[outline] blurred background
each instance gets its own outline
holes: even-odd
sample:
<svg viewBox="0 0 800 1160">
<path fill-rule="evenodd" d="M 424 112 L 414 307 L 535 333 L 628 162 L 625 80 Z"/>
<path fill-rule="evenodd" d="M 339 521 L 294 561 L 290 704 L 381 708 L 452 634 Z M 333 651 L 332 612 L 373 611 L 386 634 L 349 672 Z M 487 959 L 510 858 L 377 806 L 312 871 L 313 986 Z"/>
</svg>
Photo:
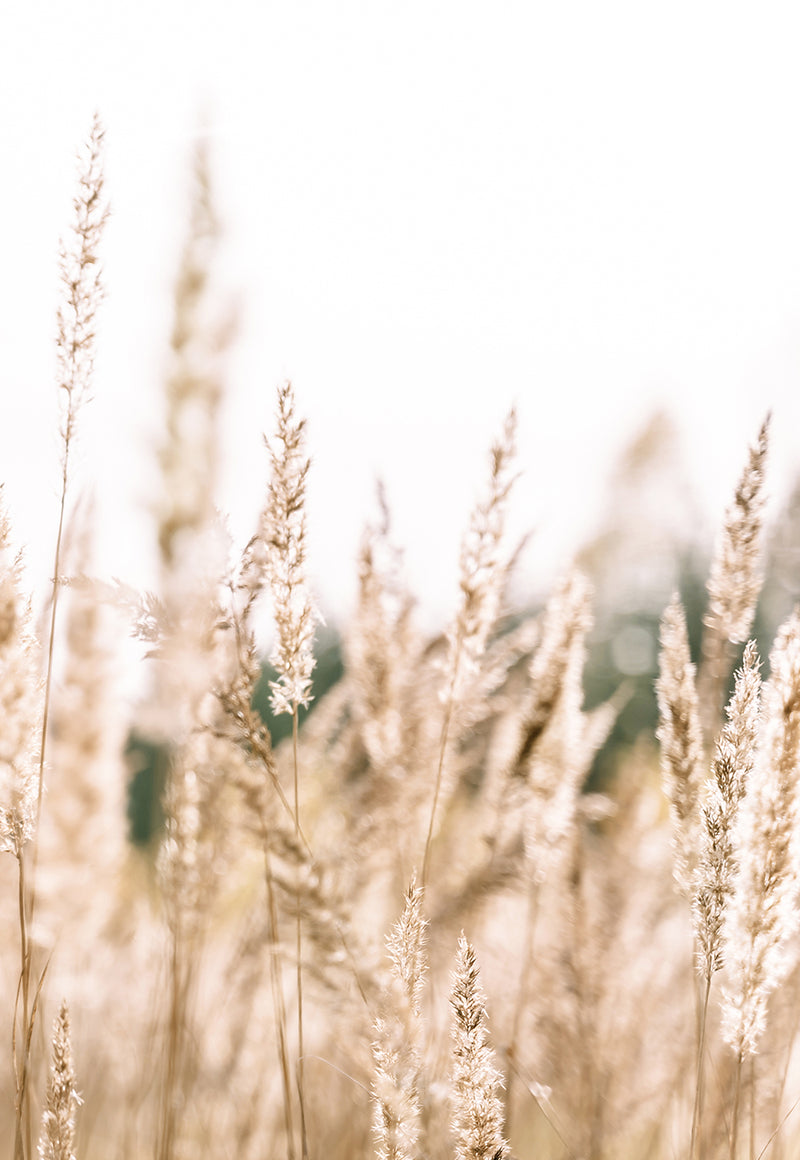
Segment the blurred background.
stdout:
<svg viewBox="0 0 800 1160">
<path fill-rule="evenodd" d="M 382 477 L 423 623 L 432 631 L 444 625 L 455 603 L 459 540 L 485 471 L 487 450 L 512 402 L 518 406 L 520 478 L 512 507 L 515 534 L 534 529 L 513 594 L 519 606 L 536 606 L 560 570 L 577 555 L 598 585 L 598 648 L 613 671 L 648 679 L 655 665 L 654 625 L 674 584 L 702 592 L 707 557 L 745 455 L 767 410 L 773 411 L 769 481 L 771 534 L 781 553 L 768 620 L 797 595 L 792 538 L 800 413 L 800 177 L 793 130 L 800 97 L 793 5 L 585 3 L 313 2 L 143 0 L 134 8 L 83 0 L 67 5 L 33 0 L 8 7 L 0 50 L 0 138 L 5 179 L 0 185 L 0 478 L 34 585 L 47 579 L 57 514 L 59 451 L 54 349 L 58 240 L 69 222 L 76 153 L 98 109 L 107 131 L 107 192 L 113 209 L 104 245 L 107 299 L 101 314 L 95 398 L 82 416 L 75 482 L 95 497 L 98 525 L 95 570 L 142 588 L 153 581 L 155 554 L 152 511 L 175 278 L 187 225 L 194 152 L 205 139 L 222 233 L 215 294 L 237 323 L 224 370 L 219 500 L 237 543 L 248 539 L 268 473 L 261 433 L 271 430 L 276 386 L 289 376 L 310 425 L 310 571 L 331 629 L 348 619 L 355 595 L 355 557 L 362 524 L 375 513 L 375 478 Z"/>
</svg>

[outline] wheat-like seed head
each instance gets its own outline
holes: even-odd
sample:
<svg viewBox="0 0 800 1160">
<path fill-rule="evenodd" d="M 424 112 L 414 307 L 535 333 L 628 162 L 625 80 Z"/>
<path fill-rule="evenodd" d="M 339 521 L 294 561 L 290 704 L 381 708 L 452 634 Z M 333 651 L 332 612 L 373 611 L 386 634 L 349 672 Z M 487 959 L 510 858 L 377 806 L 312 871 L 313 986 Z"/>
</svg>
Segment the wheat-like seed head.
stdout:
<svg viewBox="0 0 800 1160">
<path fill-rule="evenodd" d="M 315 627 L 321 618 L 312 599 L 306 578 L 306 517 L 305 504 L 306 480 L 310 464 L 305 452 L 305 420 L 296 419 L 293 386 L 289 381 L 278 390 L 277 430 L 272 443 L 267 442 L 272 468 L 266 508 L 262 516 L 260 535 L 250 548 L 253 562 L 262 554 L 272 598 L 277 637 L 271 659 L 279 678 L 271 684 L 273 712 L 290 714 L 299 706 L 306 706 L 311 699 L 311 676 L 314 668 L 313 643 Z"/>
<path fill-rule="evenodd" d="M 219 459 L 219 414 L 223 391 L 223 360 L 235 327 L 229 310 L 215 302 L 213 283 L 221 234 L 214 203 L 207 144 L 200 142 L 195 153 L 189 228 L 183 247 L 175 285 L 169 368 L 164 387 L 166 436 L 158 452 L 162 483 L 158 506 L 158 541 L 165 581 L 176 568 L 188 544 L 212 524 L 215 516 L 214 495 Z"/>
<path fill-rule="evenodd" d="M 36 809 L 38 786 L 37 774 L 39 751 L 41 712 L 38 647 L 30 629 L 30 607 L 23 601 L 20 591 L 20 561 L 11 554 L 9 521 L 4 509 L 0 505 L 0 851 L 7 850 L 19 858 L 24 845 L 33 838 L 36 824 Z"/>
<path fill-rule="evenodd" d="M 657 733 L 661 748 L 661 765 L 664 790 L 670 805 L 675 855 L 674 870 L 675 881 L 682 893 L 690 893 L 699 844 L 699 794 L 703 779 L 703 759 L 702 734 L 695 680 L 695 670 L 690 658 L 685 616 L 679 598 L 675 596 L 663 615 L 661 633 L 660 675 L 656 684 L 660 722 Z"/>
<path fill-rule="evenodd" d="M 749 450 L 747 463 L 738 482 L 734 497 L 726 512 L 723 528 L 718 541 L 708 581 L 709 606 L 705 621 L 708 627 L 733 643 L 741 643 L 746 640 L 752 626 L 755 608 L 762 581 L 760 534 L 764 501 L 764 471 L 768 445 L 769 415 L 760 429 L 757 441 Z"/>
<path fill-rule="evenodd" d="M 373 1102 L 373 1128 L 380 1160 L 418 1160 L 419 1151 L 421 1099 L 420 1084 L 422 1065 L 422 1020 L 420 1004 L 426 969 L 425 943 L 426 923 L 422 915 L 423 892 L 413 879 L 406 896 L 403 913 L 387 939 L 387 948 L 392 964 L 391 981 L 383 997 L 382 1010 L 374 1024 L 375 1039 L 372 1048 L 375 1067 L 372 1086 Z"/>
<path fill-rule="evenodd" d="M 75 1160 L 76 1110 L 81 1101 L 77 1093 L 70 1041 L 70 1023 L 67 1003 L 64 999 L 54 1025 L 50 1071 L 48 1082 L 46 1102 L 38 1148 L 40 1160 Z"/>
<path fill-rule="evenodd" d="M 740 809 L 734 837 L 734 851 L 738 866 L 734 881 L 734 893 L 725 930 L 731 981 L 724 998 L 724 1035 L 738 1056 L 754 1053 L 765 1025 L 768 996 L 784 978 L 790 966 L 786 944 L 797 928 L 798 884 L 800 877 L 797 825 L 798 817 L 798 777 L 800 773 L 800 609 L 796 609 L 778 633 L 770 658 L 771 676 L 764 689 L 763 719 L 757 756 Z"/>
<path fill-rule="evenodd" d="M 480 984 L 479 970 L 474 949 L 462 933 L 459 939 L 455 971 L 453 975 L 450 1000 L 452 1009 L 452 1045 L 453 1067 L 452 1077 L 453 1127 L 456 1160 L 501 1160 L 506 1154 L 507 1144 L 503 1136 L 503 1109 L 498 1093 L 503 1080 L 496 1066 L 493 1053 L 486 1041 L 485 1020 L 485 997 Z"/>
<path fill-rule="evenodd" d="M 491 469 L 486 495 L 474 508 L 461 546 L 460 559 L 460 604 L 455 620 L 447 634 L 448 646 L 447 675 L 442 696 L 457 706 L 473 677 L 478 673 L 487 642 L 498 616 L 506 575 L 502 553 L 509 495 L 514 482 L 513 465 L 516 449 L 516 413 L 513 407 L 506 418 L 501 436 L 493 445 L 491 451 Z"/>
<path fill-rule="evenodd" d="M 57 314 L 57 380 L 65 395 L 62 434 L 64 447 L 68 450 L 73 436 L 77 410 L 90 391 L 95 358 L 95 315 L 104 293 L 98 255 L 100 241 L 108 215 L 108 208 L 103 201 L 104 176 L 103 171 L 104 130 L 99 118 L 95 116 L 84 152 L 80 159 L 79 183 L 74 202 L 75 219 L 69 241 L 61 244 L 60 265 L 63 299 Z"/>
<path fill-rule="evenodd" d="M 740 801 L 744 797 L 753 768 L 759 719 L 761 682 L 759 671 L 760 664 L 755 642 L 751 640 L 746 647 L 742 666 L 736 675 L 735 689 L 727 710 L 727 720 L 719 740 L 713 765 L 713 777 L 707 784 L 706 799 L 702 808 L 703 821 L 700 858 L 695 878 L 693 920 L 698 949 L 698 966 L 707 981 L 723 965 L 723 925 L 736 867 L 733 843 L 733 831 Z"/>
</svg>

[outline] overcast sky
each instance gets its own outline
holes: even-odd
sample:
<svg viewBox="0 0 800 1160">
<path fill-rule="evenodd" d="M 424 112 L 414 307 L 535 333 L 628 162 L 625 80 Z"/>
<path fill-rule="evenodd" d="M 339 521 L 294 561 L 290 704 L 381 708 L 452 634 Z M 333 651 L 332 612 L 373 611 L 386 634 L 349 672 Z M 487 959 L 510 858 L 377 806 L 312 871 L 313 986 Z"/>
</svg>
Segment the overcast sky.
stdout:
<svg viewBox="0 0 800 1160">
<path fill-rule="evenodd" d="M 527 558 L 531 585 L 565 562 L 595 518 L 604 481 L 633 430 L 660 404 L 671 407 L 685 437 L 687 466 L 703 513 L 715 521 L 766 408 L 774 409 L 773 494 L 800 463 L 800 217 L 798 21 L 795 4 L 670 3 L 436 2 L 140 0 L 137 4 L 27 0 L 5 6 L 0 53 L 0 478 L 32 566 L 45 569 L 54 534 L 58 452 L 53 346 L 58 238 L 69 221 L 76 151 L 97 108 L 108 131 L 107 187 L 113 210 L 105 248 L 106 285 L 95 397 L 83 425 L 81 479 L 97 481 L 102 532 L 99 569 L 139 583 L 147 582 L 145 513 L 170 317 L 171 284 L 183 235 L 192 147 L 201 115 L 206 119 L 225 235 L 226 281 L 242 303 L 242 327 L 230 370 L 225 428 L 226 468 L 221 498 L 237 535 L 248 536 L 267 468 L 259 433 L 270 428 L 276 385 L 289 376 L 308 420 L 312 450 L 312 565 L 324 607 L 341 618 L 352 600 L 355 550 L 361 525 L 373 510 L 373 478 L 382 474 L 426 616 L 444 615 L 454 598 L 458 539 L 484 472 L 486 451 L 512 401 L 519 405 L 521 480 L 515 500 L 515 529 L 538 529 Z"/>
</svg>

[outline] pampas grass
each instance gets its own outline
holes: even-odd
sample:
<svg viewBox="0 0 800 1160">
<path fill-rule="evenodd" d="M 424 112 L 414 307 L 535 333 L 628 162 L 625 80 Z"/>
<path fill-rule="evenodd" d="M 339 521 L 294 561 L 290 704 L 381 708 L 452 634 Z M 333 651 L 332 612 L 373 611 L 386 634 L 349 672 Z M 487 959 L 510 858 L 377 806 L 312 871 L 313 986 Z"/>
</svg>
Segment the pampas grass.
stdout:
<svg viewBox="0 0 800 1160">
<path fill-rule="evenodd" d="M 262 511 L 250 541 L 234 545 L 216 508 L 217 436 L 232 318 L 215 285 L 223 240 L 214 206 L 211 158 L 204 147 L 196 154 L 188 229 L 177 275 L 152 519 L 159 580 L 150 594 L 92 578 L 90 508 L 72 512 L 68 463 L 91 382 L 100 282 L 97 250 L 105 217 L 100 123 L 93 125 L 83 159 L 72 242 L 65 247 L 58 345 L 63 457 L 54 594 L 37 628 L 12 542 L 13 512 L 0 517 L 0 849 L 8 855 L 0 902 L 7 1053 L 0 1075 L 0 1136 L 16 1160 L 56 1160 L 317 1157 L 393 1160 L 622 1160 L 687 1155 L 711 1160 L 791 1154 L 800 1136 L 791 1108 L 797 1086 L 800 707 L 800 612 L 778 630 L 763 683 L 753 628 L 761 578 L 767 424 L 758 433 L 722 524 L 711 568 L 703 643 L 693 658 L 691 605 L 675 595 L 662 616 L 657 730 L 615 750 L 617 765 L 598 792 L 587 792 L 593 761 L 628 693 L 588 695 L 594 616 L 591 578 L 569 567 L 540 607 L 507 617 L 508 581 L 519 553 L 506 542 L 516 469 L 516 412 L 511 412 L 491 449 L 484 495 L 464 520 L 457 600 L 446 631 L 430 638 L 418 625 L 384 491 L 358 550 L 358 602 L 344 634 L 344 676 L 325 692 L 315 637 L 320 620 L 307 577 L 315 552 L 304 510 L 311 469 L 301 391 L 282 383 L 265 455 Z M 157 788 L 149 844 L 136 848 L 124 836 L 125 732 L 135 734 Z M 146 651 L 139 704 L 127 713 L 115 692 L 121 674 L 108 602 L 117 602 Z M 257 645 L 262 604 L 273 611 L 272 668 Z M 276 743 L 278 714 L 292 716 L 291 738 Z"/>
</svg>

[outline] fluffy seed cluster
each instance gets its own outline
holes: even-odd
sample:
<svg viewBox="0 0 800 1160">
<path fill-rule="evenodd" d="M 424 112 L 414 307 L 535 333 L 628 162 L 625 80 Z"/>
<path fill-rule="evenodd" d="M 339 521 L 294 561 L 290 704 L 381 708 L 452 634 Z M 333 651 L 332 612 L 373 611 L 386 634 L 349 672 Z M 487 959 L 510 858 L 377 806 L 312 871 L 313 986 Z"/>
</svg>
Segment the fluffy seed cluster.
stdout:
<svg viewBox="0 0 800 1160">
<path fill-rule="evenodd" d="M 704 779 L 702 733 L 695 679 L 695 670 L 690 658 L 685 616 L 679 600 L 676 595 L 664 612 L 661 629 L 660 675 L 656 686 L 660 719 L 657 736 L 661 746 L 662 777 L 666 796 L 670 804 L 675 852 L 674 877 L 679 889 L 687 895 L 691 892 L 699 842 L 699 792 Z"/>
<path fill-rule="evenodd" d="M 545 611 L 541 642 L 531 661 L 530 670 L 531 698 L 521 732 L 514 768 L 518 778 L 525 778 L 525 848 L 536 879 L 541 881 L 569 847 L 568 837 L 573 825 L 584 778 L 593 752 L 587 745 L 587 723 L 581 709 L 583 701 L 583 669 L 586 652 L 586 638 L 592 624 L 590 584 L 582 574 L 574 571 L 559 584 Z"/>
<path fill-rule="evenodd" d="M 453 1068 L 452 1082 L 453 1098 L 453 1127 L 457 1160 L 501 1160 L 506 1154 L 507 1145 L 502 1133 L 503 1112 L 498 1093 L 502 1080 L 494 1061 L 493 1052 L 486 1042 L 485 1018 L 485 998 L 480 984 L 478 967 L 474 949 L 462 933 L 459 942 L 450 1000 L 452 1008 Z"/>
<path fill-rule="evenodd" d="M 403 913 L 387 939 L 387 948 L 392 964 L 391 983 L 385 994 L 382 1013 L 375 1021 L 373 1096 L 373 1125 L 379 1160 L 417 1160 L 420 1131 L 420 1094 L 422 1025 L 420 1003 L 426 969 L 425 952 L 426 923 L 422 915 L 423 890 L 413 880 L 407 894 Z"/>
<path fill-rule="evenodd" d="M 81 162 L 78 191 L 74 199 L 75 223 L 68 243 L 61 243 L 60 268 L 63 297 L 57 316 L 57 380 L 66 397 L 62 435 L 64 446 L 68 449 L 73 435 L 77 410 L 89 391 L 94 366 L 96 313 L 103 296 L 101 270 L 98 260 L 99 245 L 109 211 L 103 200 L 104 177 L 103 170 L 104 130 L 99 118 L 95 117 Z"/>
<path fill-rule="evenodd" d="M 51 1062 L 47 1090 L 46 1104 L 38 1147 L 40 1160 L 75 1160 L 76 1110 L 81 1101 L 77 1093 L 70 1039 L 70 1023 L 67 1003 L 64 999 L 54 1025 Z"/>
<path fill-rule="evenodd" d="M 502 559 L 502 549 L 509 495 L 515 479 L 512 469 L 516 448 L 516 414 L 513 408 L 506 419 L 501 436 L 491 449 L 491 468 L 487 494 L 475 507 L 461 545 L 460 562 L 460 606 L 455 620 L 448 633 L 448 675 L 443 694 L 455 704 L 461 699 L 462 688 L 478 672 L 490 633 L 497 619 L 507 570 Z"/>
<path fill-rule="evenodd" d="M 305 575 L 306 555 L 306 527 L 305 494 L 309 462 L 305 452 L 305 420 L 296 420 L 294 394 L 291 383 L 287 382 L 278 392 L 277 429 L 274 442 L 267 444 L 272 466 L 267 507 L 262 520 L 262 531 L 266 552 L 266 567 L 277 631 L 277 640 L 271 659 L 279 678 L 271 684 L 273 710 L 276 714 L 293 712 L 297 706 L 306 706 L 311 698 L 311 678 L 314 667 L 313 642 L 315 627 L 321 618 L 311 598 Z"/>
<path fill-rule="evenodd" d="M 21 597 L 19 577 L 19 561 L 11 555 L 9 522 L 5 513 L 0 507 L 0 851 L 9 851 L 19 858 L 23 846 L 34 837 L 38 791 L 38 749 L 41 705 L 37 647 L 29 628 L 30 610 Z"/>
<path fill-rule="evenodd" d="M 697 871 L 693 915 L 701 972 L 707 980 L 723 965 L 723 938 L 726 909 L 733 890 L 733 878 L 737 863 L 734 845 L 734 827 L 740 802 L 746 793 L 754 763 L 759 720 L 761 681 L 759 673 L 760 664 L 755 642 L 751 641 L 746 647 L 741 669 L 736 674 L 735 690 L 728 707 L 726 724 L 719 739 L 713 764 L 713 778 L 709 781 L 702 811 L 703 819 L 701 855 Z"/>
<path fill-rule="evenodd" d="M 745 642 L 752 626 L 756 603 L 762 582 L 760 571 L 761 553 L 759 541 L 764 502 L 764 470 L 768 447 L 769 416 L 760 429 L 757 441 L 749 450 L 748 460 L 737 486 L 733 500 L 727 510 L 711 569 L 708 583 L 709 603 L 706 624 L 726 640 L 736 643 Z"/>
<path fill-rule="evenodd" d="M 768 997 L 785 976 L 790 965 L 786 947 L 798 924 L 798 883 L 800 875 L 797 786 L 800 767 L 800 609 L 796 609 L 778 633 L 770 658 L 771 676 L 764 689 L 763 724 L 757 756 L 740 810 L 737 826 L 738 864 L 728 926 L 728 955 L 733 983 L 725 993 L 724 1030 L 726 1039 L 739 1056 L 755 1053 L 765 1022 Z"/>
</svg>

